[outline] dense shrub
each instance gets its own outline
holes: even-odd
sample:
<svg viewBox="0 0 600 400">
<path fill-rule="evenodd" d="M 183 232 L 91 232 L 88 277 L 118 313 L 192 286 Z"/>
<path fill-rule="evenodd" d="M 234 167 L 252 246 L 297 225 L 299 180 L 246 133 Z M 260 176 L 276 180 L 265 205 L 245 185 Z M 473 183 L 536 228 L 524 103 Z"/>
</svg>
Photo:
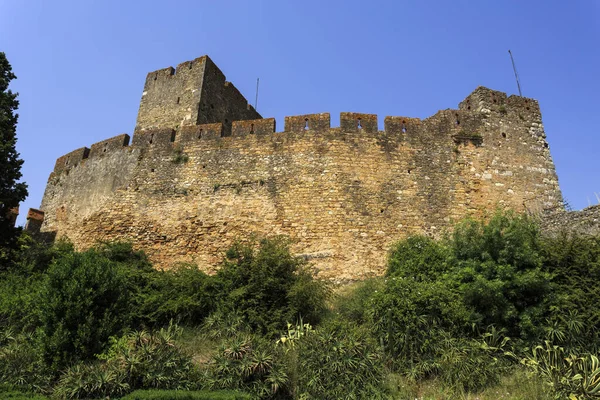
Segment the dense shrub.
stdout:
<svg viewBox="0 0 600 400">
<path fill-rule="evenodd" d="M 196 266 L 183 264 L 166 271 L 154 271 L 152 279 L 148 281 L 147 286 L 144 290 L 143 298 L 139 312 L 141 321 L 152 326 L 164 326 L 170 321 L 190 325 L 200 324 L 216 307 L 214 288 L 214 279 L 200 270 Z"/>
<path fill-rule="evenodd" d="M 576 354 L 570 353 L 561 347 L 547 341 L 542 345 L 535 346 L 532 350 L 531 354 L 522 359 L 522 363 L 543 378 L 552 389 L 557 398 L 579 399 L 583 400 L 600 399 L 600 362 L 597 356 L 589 354 Z"/>
<path fill-rule="evenodd" d="M 382 278 L 372 278 L 356 283 L 349 287 L 343 289 L 342 293 L 337 293 L 334 303 L 334 308 L 337 313 L 337 317 L 341 319 L 350 321 L 359 325 L 361 325 L 369 321 L 369 313 L 373 306 L 373 299 L 380 291 L 384 290 L 385 282 Z"/>
<path fill-rule="evenodd" d="M 10 327 L 11 329 L 31 331 L 40 325 L 38 307 L 40 302 L 39 295 L 43 285 L 46 271 L 53 260 L 74 251 L 72 246 L 69 242 L 59 241 L 53 245 L 36 241 L 25 232 L 18 239 L 19 250 L 14 253 L 10 266 L 7 270 L 0 272 L 0 323 L 0 327 Z"/>
<path fill-rule="evenodd" d="M 552 319 L 566 340 L 571 339 L 569 344 L 560 340 L 556 341 L 561 345 L 568 344 L 573 345 L 575 341 L 593 351 L 600 345 L 598 335 L 600 331 L 600 288 L 598 284 L 600 280 L 600 236 L 587 236 L 564 232 L 557 235 L 544 238 L 542 249 L 545 270 L 552 275 L 552 279 L 557 297 Z M 574 316 L 579 321 L 585 322 L 578 331 L 572 331 L 577 325 L 574 321 Z M 569 314 L 563 311 L 569 309 Z M 554 340 L 560 338 L 548 338 Z"/>
<path fill-rule="evenodd" d="M 317 323 L 325 309 L 325 301 L 328 291 L 324 282 L 313 279 L 304 259 L 291 255 L 288 241 L 281 237 L 261 240 L 259 246 L 239 244 L 232 246 L 227 252 L 227 258 L 217 274 L 217 292 L 221 294 L 219 307 L 225 311 L 237 311 L 257 332 L 274 334 L 285 327 L 286 322 L 294 322 L 300 317 L 311 323 Z"/>
<path fill-rule="evenodd" d="M 464 306 L 460 294 L 451 288 L 445 280 L 430 281 L 422 281 L 406 277 L 399 276 L 388 278 L 385 288 L 374 295 L 371 310 L 372 329 L 383 344 L 392 364 L 402 370 L 409 368 L 415 363 L 430 360 L 436 355 L 444 333 L 461 334 L 469 325 L 469 310 Z"/>
<path fill-rule="evenodd" d="M 297 348 L 298 377 L 296 394 L 299 399 L 372 399 L 385 398 L 383 391 L 383 376 L 384 371 L 382 357 L 377 344 L 367 330 L 348 324 L 333 322 L 303 337 L 298 341 Z"/>
<path fill-rule="evenodd" d="M 400 276 L 401 277 L 408 277 L 420 281 L 428 281 L 437 280 L 450 270 L 452 266 L 451 249 L 443 244 L 425 236 L 416 235 L 407 238 L 395 244 L 390 251 L 386 273 L 388 277 Z"/>
<path fill-rule="evenodd" d="M 202 387 L 212 390 L 219 389 L 233 389 L 251 393 L 261 399 L 272 399 L 289 398 L 289 378 L 284 368 L 282 352 L 274 347 L 273 342 L 263 340 L 258 336 L 241 334 L 227 339 L 220 345 L 218 351 L 212 358 L 202 381 Z"/>
<path fill-rule="evenodd" d="M 175 325 L 152 333 L 144 331 L 135 331 L 114 341 L 107 352 L 98 357 L 102 360 L 90 363 L 77 364 L 67 369 L 61 377 L 54 391 L 55 396 L 62 399 L 91 398 L 99 398 L 119 396 L 136 389 L 152 389 L 150 388 L 184 390 L 193 389 L 198 376 L 190 356 L 184 353 L 176 344 L 174 340 L 181 330 Z"/>
<path fill-rule="evenodd" d="M 32 334 L 22 333 L 18 333 L 9 329 L 0 332 L 0 384 L 10 385 L 13 388 L 21 389 L 26 391 L 43 390 L 47 389 L 50 383 L 48 372 L 45 368 L 35 338 Z"/>
<path fill-rule="evenodd" d="M 109 259 L 96 250 L 89 250 L 83 253 L 68 253 L 55 260 L 48 270 L 41 290 L 39 307 L 42 337 L 42 347 L 46 363 L 58 370 L 75 361 L 92 359 L 94 355 L 102 352 L 110 336 L 117 334 L 129 325 L 129 304 L 130 294 L 128 290 L 127 272 L 120 264 Z"/>
<path fill-rule="evenodd" d="M 488 222 L 467 220 L 457 225 L 450 243 L 456 262 L 454 279 L 458 281 L 465 304 L 473 310 L 473 317 L 481 328 L 493 324 L 508 331 L 509 336 L 518 337 L 531 340 L 542 335 L 540 327 L 547 315 L 552 296 L 551 275 L 542 270 L 541 239 L 537 226 L 531 219 L 524 215 L 498 212 Z"/>
</svg>

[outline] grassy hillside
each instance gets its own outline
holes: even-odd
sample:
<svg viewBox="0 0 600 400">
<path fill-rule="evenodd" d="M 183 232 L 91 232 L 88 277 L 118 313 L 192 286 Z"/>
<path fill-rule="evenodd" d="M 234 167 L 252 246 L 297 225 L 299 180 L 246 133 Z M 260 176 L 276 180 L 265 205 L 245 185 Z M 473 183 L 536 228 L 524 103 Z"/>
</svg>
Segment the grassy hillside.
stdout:
<svg viewBox="0 0 600 400">
<path fill-rule="evenodd" d="M 600 398 L 600 368 L 598 358 L 600 238 L 565 234 L 546 238 L 528 217 L 500 212 L 488 222 L 465 220 L 440 241 L 415 235 L 390 248 L 386 275 L 339 288 L 313 278 L 310 265 L 289 253 L 288 240 L 280 237 L 231 246 L 217 275 L 208 276 L 190 264 L 168 271 L 154 270 L 144 254 L 123 243 L 106 243 L 79 253 L 69 243 L 41 244 L 24 235 L 0 276 L 0 386 L 1 398 L 201 398 L 208 391 L 236 391 L 213 398 L 309 399 L 503 399 Z"/>
</svg>

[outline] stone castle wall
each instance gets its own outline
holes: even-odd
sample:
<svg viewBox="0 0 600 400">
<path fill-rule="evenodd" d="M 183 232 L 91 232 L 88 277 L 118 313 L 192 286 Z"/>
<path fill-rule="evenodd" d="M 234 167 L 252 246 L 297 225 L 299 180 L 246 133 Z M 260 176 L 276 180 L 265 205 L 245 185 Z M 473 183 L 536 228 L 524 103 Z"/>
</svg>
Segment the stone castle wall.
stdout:
<svg viewBox="0 0 600 400">
<path fill-rule="evenodd" d="M 214 88 L 195 98 L 194 86 L 171 88 L 151 89 L 154 73 L 148 75 L 138 121 L 131 145 L 126 134 L 72 152 L 59 158 L 49 179 L 41 208 L 45 214 L 41 230 L 71 239 L 78 248 L 86 248 L 101 240 L 129 240 L 146 251 L 158 267 L 167 267 L 177 262 L 194 262 L 207 271 L 214 271 L 230 243 L 256 236 L 287 234 L 293 241 L 293 250 L 310 258 L 322 277 L 344 282 L 383 273 L 387 249 L 395 241 L 412 233 L 438 234 L 465 215 L 484 216 L 501 207 L 532 211 L 561 208 L 562 199 L 536 101 L 479 87 L 454 110 L 443 110 L 428 118 L 386 117 L 383 130 L 379 130 L 376 114 L 341 113 L 339 127 L 330 127 L 329 113 L 286 117 L 283 132 L 276 132 L 274 119 L 251 119 L 255 112 L 233 92 L 231 99 L 214 95 L 216 89 L 231 86 L 197 79 L 193 85 Z M 164 79 L 181 79 L 197 67 L 205 71 L 196 59 L 191 66 L 180 64 L 175 75 L 167 68 Z M 241 114 L 243 121 L 228 119 Z M 220 113 L 206 114 L 207 107 Z M 171 105 L 160 102 L 169 97 Z"/>
</svg>

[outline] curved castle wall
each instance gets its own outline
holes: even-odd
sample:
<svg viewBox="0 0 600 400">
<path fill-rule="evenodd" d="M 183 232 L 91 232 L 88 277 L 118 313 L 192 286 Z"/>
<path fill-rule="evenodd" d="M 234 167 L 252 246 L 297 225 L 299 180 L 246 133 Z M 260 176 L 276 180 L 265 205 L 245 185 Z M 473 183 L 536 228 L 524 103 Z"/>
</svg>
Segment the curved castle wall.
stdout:
<svg viewBox="0 0 600 400">
<path fill-rule="evenodd" d="M 340 127 L 331 128 L 329 113 L 286 117 L 283 132 L 275 132 L 275 119 L 258 119 L 226 122 L 214 117 L 208 123 L 161 127 L 145 126 L 139 119 L 131 146 L 125 134 L 60 157 L 49 179 L 41 208 L 45 214 L 42 231 L 55 231 L 59 237 L 67 236 L 81 249 L 101 240 L 127 239 L 146 251 L 159 268 L 178 262 L 195 262 L 208 272 L 217 267 L 225 249 L 235 240 L 246 240 L 255 235 L 285 234 L 292 238 L 294 251 L 312 260 L 321 277 L 344 281 L 384 273 L 386 253 L 391 243 L 407 235 L 420 232 L 435 235 L 465 215 L 482 216 L 499 206 L 532 211 L 562 207 L 561 195 L 536 101 L 479 87 L 455 110 L 443 110 L 424 120 L 405 117 L 386 117 L 384 130 L 379 130 L 375 114 L 341 113 Z"/>
</svg>

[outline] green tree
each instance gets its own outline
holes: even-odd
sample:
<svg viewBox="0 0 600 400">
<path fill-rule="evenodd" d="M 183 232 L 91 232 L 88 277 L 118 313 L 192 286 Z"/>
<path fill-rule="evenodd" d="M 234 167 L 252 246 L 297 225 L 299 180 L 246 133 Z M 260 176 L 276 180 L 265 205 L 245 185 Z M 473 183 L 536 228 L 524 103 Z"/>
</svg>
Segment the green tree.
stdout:
<svg viewBox="0 0 600 400">
<path fill-rule="evenodd" d="M 325 301 L 328 295 L 328 287 L 324 282 L 313 278 L 305 260 L 291 254 L 288 240 L 282 237 L 261 240 L 258 247 L 254 244 L 236 244 L 227 251 L 227 257 L 217 275 L 217 293 L 222 293 L 219 308 L 224 312 L 238 312 L 256 332 L 275 334 L 285 327 L 286 322 L 296 322 L 301 316 L 307 323 L 316 324 L 325 311 Z"/>
<path fill-rule="evenodd" d="M 23 161 L 19 159 L 19 155 L 16 150 L 16 127 L 18 116 L 15 112 L 19 105 L 17 94 L 8 89 L 10 81 L 16 78 L 4 53 L 0 51 L 0 171 L 3 171 L 0 175 L 0 258 L 2 258 L 2 248 L 12 248 L 15 244 L 18 230 L 14 228 L 12 220 L 9 216 L 10 211 L 27 197 L 27 188 L 26 184 L 18 182 L 22 175 L 20 171 Z"/>
<path fill-rule="evenodd" d="M 53 261 L 46 274 L 46 278 L 39 294 L 39 314 L 42 338 L 42 349 L 46 363 L 57 371 L 74 362 L 93 359 L 94 355 L 102 352 L 107 344 L 109 337 L 118 334 L 128 326 L 131 315 L 130 304 L 131 292 L 128 283 L 131 274 L 123 264 L 110 259 L 100 251 L 92 249 L 85 252 L 65 254 Z"/>
</svg>

